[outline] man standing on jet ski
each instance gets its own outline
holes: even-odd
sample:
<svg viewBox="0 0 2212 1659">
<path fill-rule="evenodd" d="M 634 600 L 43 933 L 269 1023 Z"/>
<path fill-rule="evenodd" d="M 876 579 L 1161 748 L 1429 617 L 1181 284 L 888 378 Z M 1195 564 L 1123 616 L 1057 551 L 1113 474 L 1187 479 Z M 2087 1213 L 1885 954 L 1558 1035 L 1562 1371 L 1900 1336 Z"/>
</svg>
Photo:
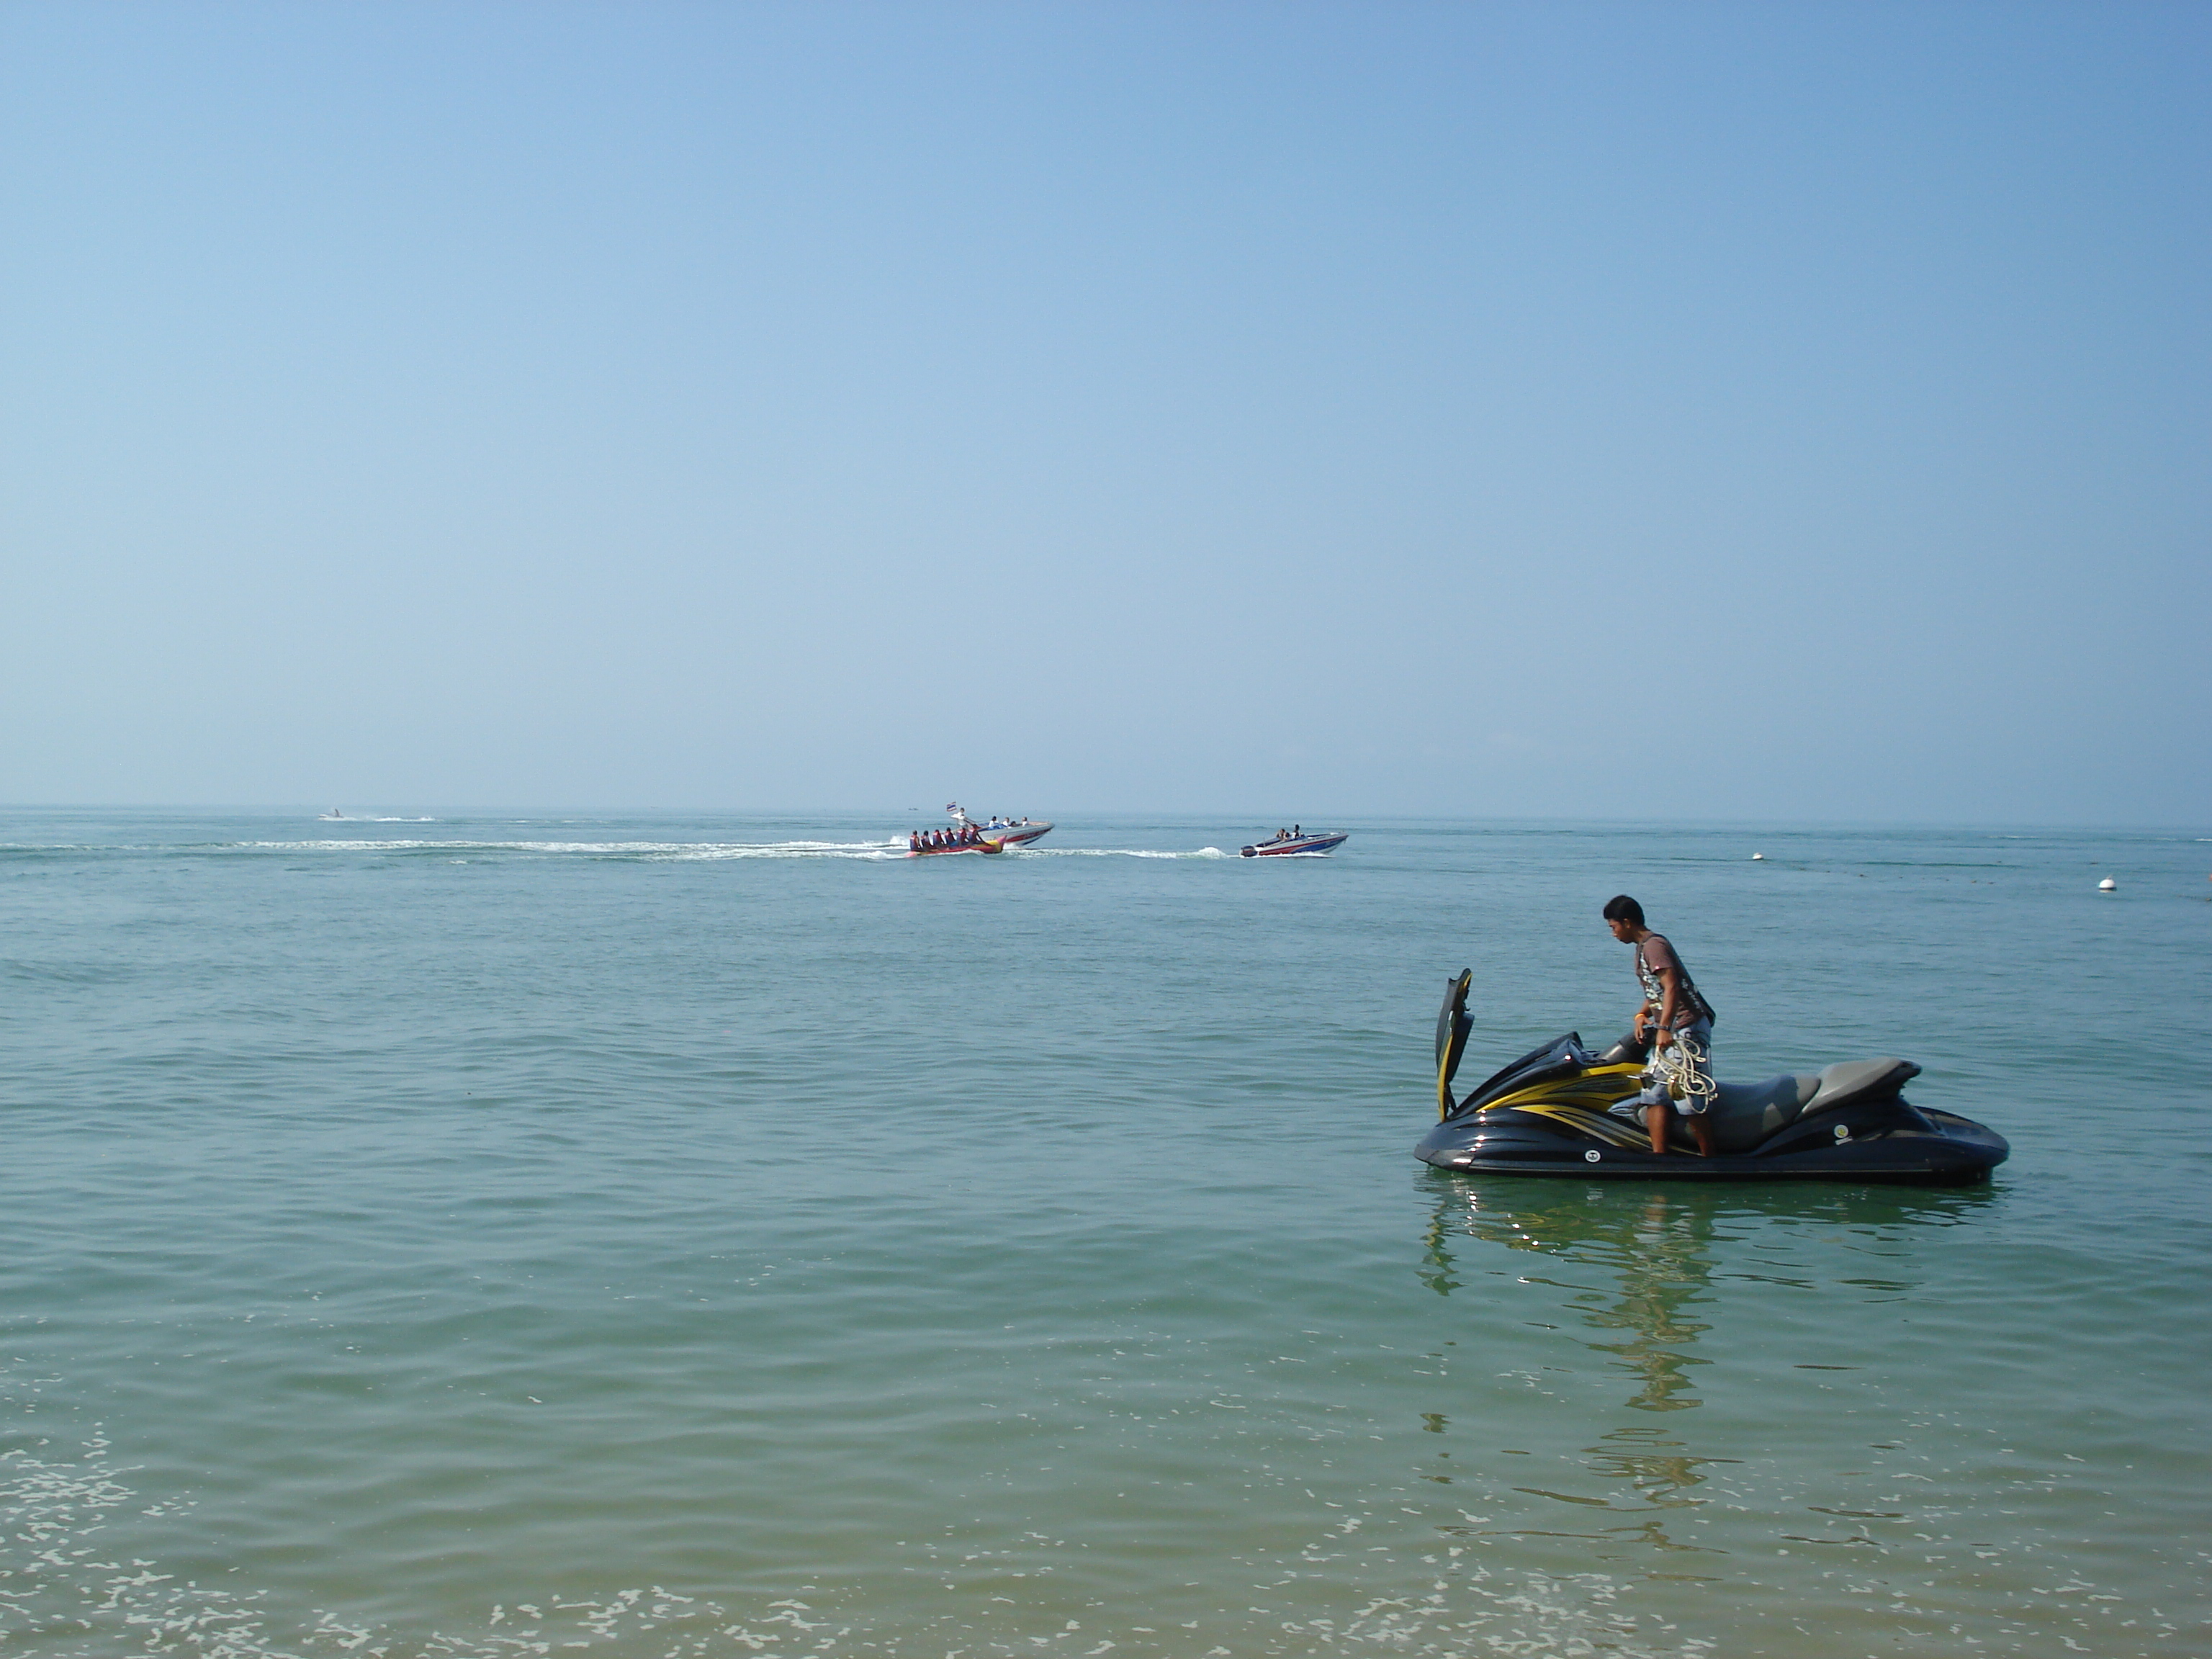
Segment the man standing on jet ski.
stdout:
<svg viewBox="0 0 2212 1659">
<path fill-rule="evenodd" d="M 1653 1153 L 1666 1153 L 1674 1113 L 1679 1108 L 1686 1116 L 1701 1156 L 1713 1155 L 1712 1132 L 1706 1113 L 1716 1094 L 1711 1064 L 1711 1041 L 1714 1014 L 1667 939 L 1646 927 L 1643 908 L 1636 899 L 1621 894 L 1607 902 L 1602 914 L 1616 939 L 1636 946 L 1635 970 L 1644 997 L 1634 1017 L 1634 1035 L 1640 1043 L 1650 1033 L 1650 1047 L 1646 1089 L 1628 1107 L 1643 1109 Z"/>
</svg>

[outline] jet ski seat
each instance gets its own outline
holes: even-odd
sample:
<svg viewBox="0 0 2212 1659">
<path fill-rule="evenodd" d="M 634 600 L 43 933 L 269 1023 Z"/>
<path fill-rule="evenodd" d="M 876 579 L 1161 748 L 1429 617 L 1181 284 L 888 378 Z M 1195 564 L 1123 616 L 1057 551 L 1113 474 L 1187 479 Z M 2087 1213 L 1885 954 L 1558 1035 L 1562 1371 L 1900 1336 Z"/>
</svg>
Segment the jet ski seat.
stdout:
<svg viewBox="0 0 2212 1659">
<path fill-rule="evenodd" d="M 1706 1114 L 1714 1133 L 1717 1151 L 1726 1154 L 1747 1151 L 1796 1119 L 1818 1096 L 1822 1077 L 1785 1073 L 1754 1085 L 1717 1083 L 1717 1097 Z M 1692 1144 L 1684 1126 L 1677 1122 L 1676 1133 L 1687 1144 Z"/>
<path fill-rule="evenodd" d="M 1838 1107 L 1894 1091 L 1922 1069 L 1914 1063 L 1893 1057 L 1832 1064 L 1818 1074 L 1784 1074 L 1754 1085 L 1717 1083 L 1716 1100 L 1707 1113 L 1717 1152 L 1729 1154 L 1748 1151 L 1792 1122 Z M 1674 1134 L 1686 1146 L 1694 1145 L 1686 1123 L 1678 1118 Z"/>
<path fill-rule="evenodd" d="M 1863 1099 L 1896 1091 L 1907 1081 L 1920 1073 L 1922 1068 L 1915 1063 L 1893 1057 L 1833 1064 L 1820 1073 L 1818 1091 L 1799 1112 L 1802 1117 Z"/>
</svg>

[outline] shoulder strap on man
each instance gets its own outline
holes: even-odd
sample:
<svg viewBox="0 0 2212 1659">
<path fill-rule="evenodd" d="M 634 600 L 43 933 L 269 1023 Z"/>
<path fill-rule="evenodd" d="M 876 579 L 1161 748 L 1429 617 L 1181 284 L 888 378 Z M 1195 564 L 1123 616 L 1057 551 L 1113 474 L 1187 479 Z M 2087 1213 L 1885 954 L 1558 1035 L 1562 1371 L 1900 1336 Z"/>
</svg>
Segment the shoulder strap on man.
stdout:
<svg viewBox="0 0 2212 1659">
<path fill-rule="evenodd" d="M 1717 1023 L 1717 1014 L 1711 1003 L 1704 995 L 1680 956 L 1679 951 L 1674 951 L 1677 970 L 1695 1006 L 1705 1019 L 1710 1023 Z M 1669 939 L 1670 951 L 1674 949 Z"/>
<path fill-rule="evenodd" d="M 1676 969 L 1693 1006 L 1708 1023 L 1717 1023 L 1717 1012 L 1700 990 L 1677 950 L 1667 936 L 1658 935 L 1667 943 Z M 1645 956 L 1643 944 L 1639 942 L 1637 947 L 1637 962 L 1639 972 L 1650 969 L 1648 959 Z"/>
</svg>

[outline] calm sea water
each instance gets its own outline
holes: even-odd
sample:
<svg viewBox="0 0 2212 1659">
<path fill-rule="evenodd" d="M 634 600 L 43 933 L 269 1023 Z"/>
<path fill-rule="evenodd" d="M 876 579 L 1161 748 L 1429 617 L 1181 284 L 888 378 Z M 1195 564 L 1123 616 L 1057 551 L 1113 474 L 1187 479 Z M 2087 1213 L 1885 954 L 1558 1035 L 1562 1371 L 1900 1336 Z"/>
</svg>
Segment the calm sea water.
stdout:
<svg viewBox="0 0 2212 1659">
<path fill-rule="evenodd" d="M 0 1654 L 1080 1656 L 2152 1654 L 2212 1652 L 2207 1182 L 2212 1173 L 2212 842 L 2185 836 L 1365 823 L 1333 859 L 1243 862 L 1233 849 L 1273 823 L 1068 822 L 1033 854 L 909 862 L 879 849 L 917 819 L 472 817 L 404 823 L 17 811 L 0 819 L 5 1057 L 0 1107 Z M 1471 1076 L 1562 1030 L 1615 1036 L 1635 1000 L 1627 958 L 1596 914 L 1616 890 L 1638 895 L 1719 1007 L 1718 1070 L 1738 1079 L 1886 1052 L 1923 1063 L 1913 1098 L 1988 1121 L 2014 1157 L 1978 1189 L 1608 1185 L 1444 1176 L 1409 1157 L 1431 1115 L 1430 1039 L 1446 975 L 1476 969 Z"/>
</svg>

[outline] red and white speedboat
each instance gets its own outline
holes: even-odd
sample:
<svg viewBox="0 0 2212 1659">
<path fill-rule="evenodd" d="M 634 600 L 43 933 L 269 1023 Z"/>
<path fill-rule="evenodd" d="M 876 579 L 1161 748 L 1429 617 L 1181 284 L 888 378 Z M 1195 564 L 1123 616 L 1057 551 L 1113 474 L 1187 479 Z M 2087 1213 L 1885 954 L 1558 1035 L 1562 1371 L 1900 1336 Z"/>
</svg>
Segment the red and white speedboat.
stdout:
<svg viewBox="0 0 2212 1659">
<path fill-rule="evenodd" d="M 987 822 L 975 822 L 957 804 L 948 804 L 946 810 L 957 824 L 973 827 L 988 839 L 996 841 L 1007 847 L 1020 846 L 1034 842 L 1049 831 L 1054 826 L 1050 821 L 1032 820 L 1027 817 L 1016 821 L 995 815 Z"/>
<path fill-rule="evenodd" d="M 955 823 L 945 830 L 918 832 L 909 836 L 908 856 L 925 856 L 968 853 L 994 854 L 1012 847 L 1034 842 L 1054 828 L 1052 823 L 1025 818 L 1017 821 L 994 817 L 988 822 L 975 821 L 957 804 L 949 804 L 946 810 Z"/>
</svg>

